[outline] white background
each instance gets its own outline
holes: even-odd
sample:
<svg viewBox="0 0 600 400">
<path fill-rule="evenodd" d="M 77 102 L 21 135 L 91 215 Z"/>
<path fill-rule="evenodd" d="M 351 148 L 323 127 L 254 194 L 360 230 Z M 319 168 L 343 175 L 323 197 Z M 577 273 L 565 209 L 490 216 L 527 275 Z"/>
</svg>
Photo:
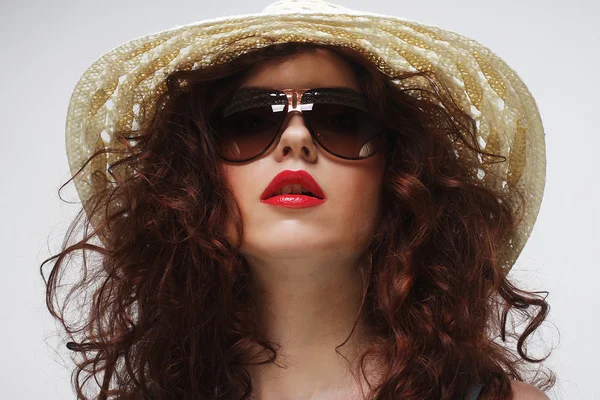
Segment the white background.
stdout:
<svg viewBox="0 0 600 400">
<path fill-rule="evenodd" d="M 48 1 L 2 0 L 0 7 L 1 90 L 0 109 L 2 143 L 0 208 L 3 218 L 0 231 L 2 262 L 0 285 L 0 397 L 6 399 L 74 399 L 70 383 L 70 362 L 52 319 L 45 308 L 43 283 L 39 274 L 39 264 L 58 250 L 65 230 L 80 205 L 66 203 L 57 196 L 58 187 L 70 177 L 65 151 L 64 124 L 70 94 L 84 69 L 105 52 L 133 38 L 199 20 L 227 15 L 260 12 L 270 1 L 103 0 L 95 2 L 79 0 Z M 547 151 L 547 182 L 541 210 L 531 237 L 510 275 L 526 288 L 548 290 L 551 314 L 539 344 L 556 347 L 546 365 L 558 374 L 558 383 L 549 394 L 552 399 L 579 400 L 600 399 L 598 359 L 600 355 L 598 315 L 600 272 L 596 246 L 600 243 L 598 156 L 600 137 L 597 119 L 600 113 L 599 86 L 600 6 L 595 0 L 506 0 L 498 1 L 464 0 L 442 1 L 338 0 L 347 7 L 411 19 L 453 30 L 472 38 L 493 50 L 518 72 L 535 97 L 545 126 Z M 61 193 L 66 201 L 77 201 L 72 183 Z"/>
</svg>

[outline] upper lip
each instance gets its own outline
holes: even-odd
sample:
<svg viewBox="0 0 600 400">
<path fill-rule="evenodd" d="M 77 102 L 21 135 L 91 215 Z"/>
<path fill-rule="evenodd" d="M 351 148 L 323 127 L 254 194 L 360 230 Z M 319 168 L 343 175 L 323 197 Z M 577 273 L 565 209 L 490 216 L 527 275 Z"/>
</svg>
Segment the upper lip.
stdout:
<svg viewBox="0 0 600 400">
<path fill-rule="evenodd" d="M 268 198 L 275 194 L 280 189 L 287 185 L 296 184 L 300 184 L 318 198 L 324 199 L 325 197 L 323 191 L 315 180 L 307 171 L 301 170 L 294 171 L 290 170 L 283 170 L 275 176 L 261 195 L 261 200 Z"/>
</svg>

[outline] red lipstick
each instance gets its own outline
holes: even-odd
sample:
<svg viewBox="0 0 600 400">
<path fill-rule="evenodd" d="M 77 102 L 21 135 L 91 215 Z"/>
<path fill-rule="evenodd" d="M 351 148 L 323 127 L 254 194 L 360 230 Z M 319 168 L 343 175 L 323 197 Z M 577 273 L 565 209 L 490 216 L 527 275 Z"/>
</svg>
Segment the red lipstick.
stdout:
<svg viewBox="0 0 600 400">
<path fill-rule="evenodd" d="M 294 171 L 290 170 L 284 170 L 275 176 L 260 197 L 261 201 L 266 204 L 291 208 L 301 208 L 312 207 L 324 203 L 326 199 L 322 190 L 318 184 L 310 174 L 303 170 Z M 297 184 L 302 185 L 303 189 L 310 193 L 304 193 L 274 194 L 287 185 Z"/>
</svg>

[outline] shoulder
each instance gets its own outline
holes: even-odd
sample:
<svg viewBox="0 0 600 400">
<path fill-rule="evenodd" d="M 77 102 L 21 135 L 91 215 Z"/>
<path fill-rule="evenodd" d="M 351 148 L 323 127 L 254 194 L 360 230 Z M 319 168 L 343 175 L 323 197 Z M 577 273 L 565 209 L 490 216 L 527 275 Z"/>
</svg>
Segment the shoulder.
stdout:
<svg viewBox="0 0 600 400">
<path fill-rule="evenodd" d="M 512 380 L 511 383 L 511 387 L 513 396 L 513 400 L 550 400 L 548 396 L 542 391 L 536 387 L 526 383 L 520 381 Z"/>
</svg>

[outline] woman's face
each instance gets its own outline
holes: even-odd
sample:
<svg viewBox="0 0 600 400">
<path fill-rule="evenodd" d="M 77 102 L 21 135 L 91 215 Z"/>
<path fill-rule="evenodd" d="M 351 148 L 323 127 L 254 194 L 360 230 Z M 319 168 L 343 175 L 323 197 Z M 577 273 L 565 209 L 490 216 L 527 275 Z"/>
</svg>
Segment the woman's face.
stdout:
<svg viewBox="0 0 600 400">
<path fill-rule="evenodd" d="M 223 161 L 222 166 L 228 183 L 242 214 L 244 229 L 241 249 L 243 254 L 259 260 L 282 256 L 296 258 L 312 256 L 317 257 L 339 257 L 355 260 L 364 252 L 371 233 L 375 230 L 379 220 L 380 190 L 384 167 L 384 159 L 381 151 L 369 158 L 357 161 L 340 159 L 328 153 L 313 140 L 300 114 L 293 114 L 287 123 L 280 139 L 264 154 L 250 163 L 234 165 Z M 343 58 L 325 49 L 312 52 L 303 52 L 282 61 L 256 65 L 241 86 L 257 86 L 274 89 L 332 87 L 349 87 L 362 92 L 353 71 Z M 261 195 L 276 174 L 284 170 L 305 170 L 315 179 L 325 194 L 326 201 L 318 206 L 303 208 L 289 208 L 270 205 L 260 201 Z M 231 223 L 227 229 L 232 243 L 238 243 Z"/>
</svg>

